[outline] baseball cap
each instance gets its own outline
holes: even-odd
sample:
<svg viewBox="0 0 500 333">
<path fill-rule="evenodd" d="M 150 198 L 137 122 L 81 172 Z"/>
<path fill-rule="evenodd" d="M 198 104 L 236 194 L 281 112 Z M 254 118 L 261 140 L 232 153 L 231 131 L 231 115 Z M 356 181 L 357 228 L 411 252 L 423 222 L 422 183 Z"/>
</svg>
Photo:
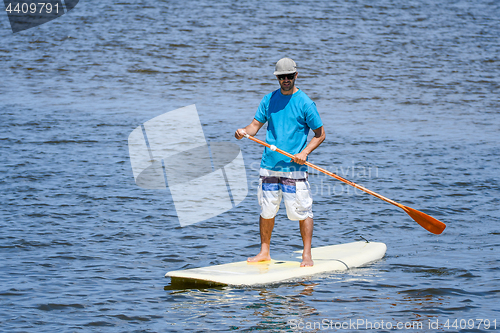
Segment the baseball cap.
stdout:
<svg viewBox="0 0 500 333">
<path fill-rule="evenodd" d="M 291 74 L 296 72 L 296 64 L 292 59 L 288 58 L 281 58 L 276 64 L 275 68 L 274 75 Z"/>
</svg>

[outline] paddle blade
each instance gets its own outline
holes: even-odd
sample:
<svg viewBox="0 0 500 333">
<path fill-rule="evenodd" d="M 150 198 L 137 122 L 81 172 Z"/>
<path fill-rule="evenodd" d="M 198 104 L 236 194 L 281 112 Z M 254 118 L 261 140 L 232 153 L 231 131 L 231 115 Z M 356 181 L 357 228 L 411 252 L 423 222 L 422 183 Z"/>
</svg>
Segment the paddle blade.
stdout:
<svg viewBox="0 0 500 333">
<path fill-rule="evenodd" d="M 405 206 L 404 207 L 405 212 L 411 217 L 421 226 L 425 229 L 434 234 L 441 234 L 447 226 L 442 222 L 424 213 L 409 207 Z"/>
</svg>

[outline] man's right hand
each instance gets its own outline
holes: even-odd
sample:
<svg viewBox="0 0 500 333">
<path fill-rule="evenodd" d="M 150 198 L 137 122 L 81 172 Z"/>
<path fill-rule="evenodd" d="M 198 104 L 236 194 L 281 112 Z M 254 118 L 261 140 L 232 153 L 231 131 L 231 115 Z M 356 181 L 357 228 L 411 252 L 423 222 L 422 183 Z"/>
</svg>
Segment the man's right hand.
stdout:
<svg viewBox="0 0 500 333">
<path fill-rule="evenodd" d="M 260 129 L 264 124 L 265 123 L 261 123 L 255 119 L 253 119 L 252 123 L 251 123 L 247 126 L 244 128 L 237 129 L 235 132 L 235 138 L 239 140 L 243 138 L 244 136 L 248 134 L 252 136 L 255 136 Z"/>
<path fill-rule="evenodd" d="M 235 138 L 239 140 L 243 138 L 247 133 L 246 133 L 245 129 L 241 128 L 242 129 L 237 129 L 235 133 Z"/>
</svg>

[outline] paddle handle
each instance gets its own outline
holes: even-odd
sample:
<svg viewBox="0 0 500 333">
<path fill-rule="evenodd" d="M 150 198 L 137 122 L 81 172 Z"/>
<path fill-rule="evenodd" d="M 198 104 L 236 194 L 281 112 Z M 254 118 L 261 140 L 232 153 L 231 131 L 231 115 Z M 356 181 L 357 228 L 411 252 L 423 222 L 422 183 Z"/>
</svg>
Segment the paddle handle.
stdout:
<svg viewBox="0 0 500 333">
<path fill-rule="evenodd" d="M 374 196 L 382 200 L 392 204 L 406 211 L 406 206 L 403 205 L 383 196 L 364 187 L 337 175 L 334 173 L 306 161 L 305 164 L 306 165 L 325 174 L 345 183 L 365 192 Z M 273 145 L 271 145 L 261 140 L 247 134 L 246 133 L 245 137 L 253 141 L 265 146 L 269 148 L 273 151 L 275 151 L 288 157 L 293 159 L 294 155 L 280 149 Z"/>
</svg>

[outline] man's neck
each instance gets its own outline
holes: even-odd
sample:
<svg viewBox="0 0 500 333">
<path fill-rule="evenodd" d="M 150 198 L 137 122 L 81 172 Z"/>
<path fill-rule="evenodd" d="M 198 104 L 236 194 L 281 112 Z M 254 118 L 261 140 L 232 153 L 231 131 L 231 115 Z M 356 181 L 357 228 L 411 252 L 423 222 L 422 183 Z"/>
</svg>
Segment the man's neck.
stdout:
<svg viewBox="0 0 500 333">
<path fill-rule="evenodd" d="M 293 86 L 293 88 L 287 91 L 284 91 L 284 90 L 280 88 L 281 93 L 284 95 L 291 95 L 295 93 L 299 90 L 297 87 Z"/>
</svg>

